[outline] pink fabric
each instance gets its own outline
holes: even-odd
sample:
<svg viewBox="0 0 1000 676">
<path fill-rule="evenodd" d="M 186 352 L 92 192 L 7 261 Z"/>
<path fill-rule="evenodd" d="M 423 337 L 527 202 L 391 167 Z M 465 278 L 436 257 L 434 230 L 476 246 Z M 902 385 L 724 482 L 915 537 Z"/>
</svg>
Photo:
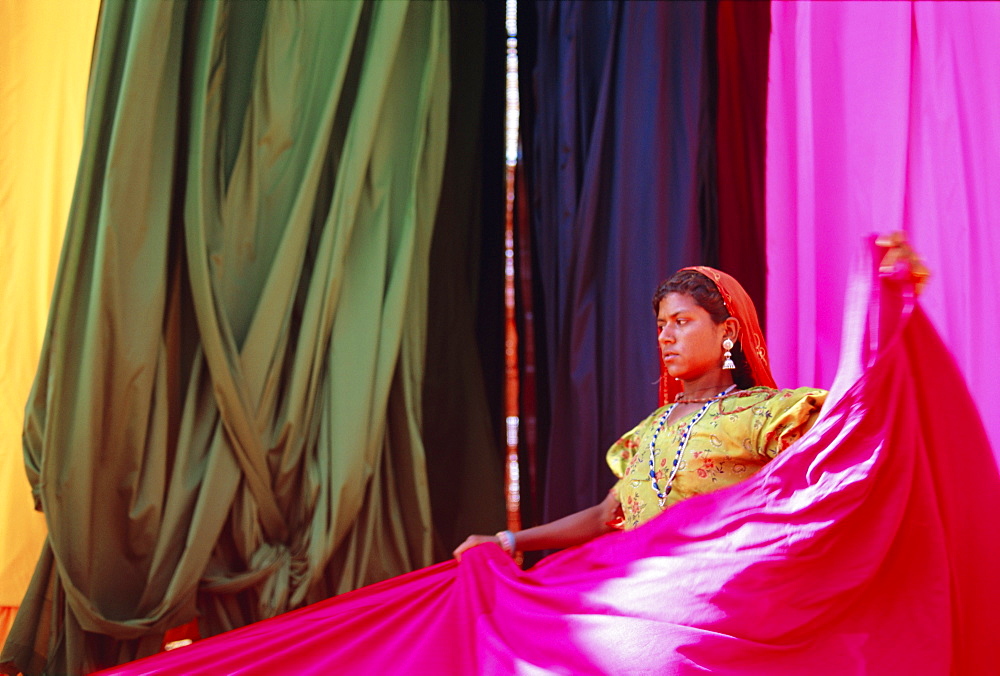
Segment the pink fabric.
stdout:
<svg viewBox="0 0 1000 676">
<path fill-rule="evenodd" d="M 1000 98 L 1000 4 L 993 2 L 773 2 L 767 133 L 768 338 L 774 375 L 781 386 L 804 384 L 829 385 L 834 375 L 839 347 L 843 269 L 860 234 L 903 230 L 933 274 L 922 302 L 956 358 L 981 408 L 995 452 L 1000 458 L 1000 418 L 992 410 L 1000 400 L 1000 379 L 996 375 L 1000 334 Z"/>
<path fill-rule="evenodd" d="M 1000 664 L 1000 647 L 992 629 L 1000 594 L 993 575 L 1000 561 L 1000 535 L 994 517 L 1000 506 L 1000 484 L 977 415 L 958 372 L 920 307 L 907 311 L 905 289 L 878 285 L 868 296 L 863 278 L 851 288 L 850 335 L 837 384 L 819 422 L 800 441 L 744 484 L 678 504 L 659 518 L 631 532 L 615 533 L 550 557 L 523 573 L 492 543 L 469 550 L 461 564 L 441 564 L 110 671 L 114 674 L 323 673 L 508 674 L 512 673 L 803 674 L 987 674 Z M 882 337 L 876 351 L 869 354 L 874 337 Z"/>
</svg>

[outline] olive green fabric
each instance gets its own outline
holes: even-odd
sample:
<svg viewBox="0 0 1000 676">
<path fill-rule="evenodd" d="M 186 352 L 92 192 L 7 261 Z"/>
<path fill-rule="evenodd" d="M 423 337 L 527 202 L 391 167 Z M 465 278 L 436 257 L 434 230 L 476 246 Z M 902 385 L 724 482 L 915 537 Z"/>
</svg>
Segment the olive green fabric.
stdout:
<svg viewBox="0 0 1000 676">
<path fill-rule="evenodd" d="M 25 458 L 37 505 L 45 514 L 50 533 L 35 574 L 0 661 L 32 673 L 78 673 L 155 652 L 165 630 L 198 616 L 203 636 L 244 624 L 431 562 L 432 536 L 420 418 L 426 327 L 428 257 L 444 161 L 449 91 L 447 4 L 432 2 L 115 2 L 102 6 L 95 48 L 82 157 L 43 352 L 25 418 Z"/>
</svg>

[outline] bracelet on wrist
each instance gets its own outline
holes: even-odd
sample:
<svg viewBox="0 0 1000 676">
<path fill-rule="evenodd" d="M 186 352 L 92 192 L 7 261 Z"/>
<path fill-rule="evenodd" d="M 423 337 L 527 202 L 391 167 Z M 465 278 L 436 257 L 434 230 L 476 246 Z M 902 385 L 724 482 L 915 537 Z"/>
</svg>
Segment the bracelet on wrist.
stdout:
<svg viewBox="0 0 1000 676">
<path fill-rule="evenodd" d="M 508 530 L 497 532 L 495 536 L 496 537 L 502 550 L 509 555 L 513 556 L 516 550 L 516 541 L 514 533 Z"/>
</svg>

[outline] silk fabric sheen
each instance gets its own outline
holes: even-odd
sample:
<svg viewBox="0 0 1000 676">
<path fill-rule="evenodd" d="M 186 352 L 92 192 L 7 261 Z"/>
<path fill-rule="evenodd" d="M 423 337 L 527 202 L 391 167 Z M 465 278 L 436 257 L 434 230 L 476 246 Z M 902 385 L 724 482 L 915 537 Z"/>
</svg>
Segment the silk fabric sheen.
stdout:
<svg viewBox="0 0 1000 676">
<path fill-rule="evenodd" d="M 196 673 L 545 673 L 728 674 L 989 673 L 1000 661 L 1000 647 L 989 631 L 1000 596 L 991 575 L 1000 560 L 1000 539 L 995 522 L 980 516 L 998 513 L 1000 486 L 983 428 L 956 366 L 921 309 L 907 304 L 905 288 L 885 279 L 869 288 L 863 275 L 851 285 L 847 337 L 839 377 L 818 423 L 796 444 L 747 481 L 732 488 L 683 502 L 639 529 L 609 535 L 550 557 L 523 573 L 492 543 L 467 551 L 461 563 L 443 563 L 109 672 L 117 674 Z"/>
<path fill-rule="evenodd" d="M 768 343 L 772 354 L 782 356 L 774 365 L 775 378 L 785 387 L 802 383 L 827 388 L 836 372 L 842 289 L 856 238 L 870 231 L 904 230 L 934 276 L 921 301 L 982 405 L 983 420 L 1000 462 L 1000 417 L 991 413 L 1000 396 L 1000 378 L 996 378 L 995 337 L 1000 334 L 1000 192 L 996 188 L 1000 174 L 1000 86 L 1000 2 L 922 2 L 771 2 L 772 23 L 767 111 L 767 199 Z"/>
</svg>

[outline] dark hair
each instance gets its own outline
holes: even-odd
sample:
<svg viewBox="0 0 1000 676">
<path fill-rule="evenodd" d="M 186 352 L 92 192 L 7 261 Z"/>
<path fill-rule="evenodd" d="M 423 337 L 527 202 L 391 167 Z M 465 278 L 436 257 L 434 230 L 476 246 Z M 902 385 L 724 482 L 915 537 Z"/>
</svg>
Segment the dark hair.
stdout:
<svg viewBox="0 0 1000 676">
<path fill-rule="evenodd" d="M 721 324 L 731 315 L 726 306 L 723 298 L 714 282 L 696 270 L 683 269 L 676 272 L 669 278 L 660 283 L 655 292 L 652 301 L 654 313 L 658 313 L 660 303 L 668 293 L 678 293 L 690 296 L 701 307 L 706 310 L 716 324 Z M 737 340 L 731 352 L 736 368 L 733 372 L 734 381 L 741 390 L 755 386 L 748 362 L 742 350 L 741 342 Z"/>
</svg>

